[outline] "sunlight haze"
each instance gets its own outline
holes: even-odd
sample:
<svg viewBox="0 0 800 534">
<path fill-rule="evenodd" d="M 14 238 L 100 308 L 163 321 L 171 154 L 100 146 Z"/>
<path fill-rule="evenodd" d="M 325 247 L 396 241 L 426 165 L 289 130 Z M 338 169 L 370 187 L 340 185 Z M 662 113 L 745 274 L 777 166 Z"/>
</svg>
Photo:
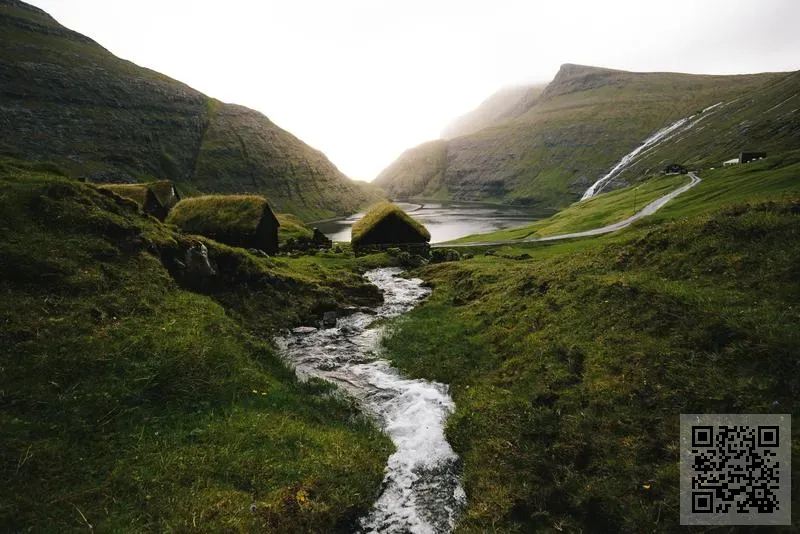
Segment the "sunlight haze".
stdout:
<svg viewBox="0 0 800 534">
<path fill-rule="evenodd" d="M 473 108 L 502 86 L 551 80 L 563 62 L 639 71 L 672 71 L 715 74 L 797 70 L 800 66 L 800 3 L 795 0 L 628 2 L 435 1 L 310 1 L 277 2 L 158 0 L 31 0 L 63 24 L 94 39 L 116 55 L 165 74 L 221 100 L 251 107 L 325 154 L 349 177 L 369 181 L 406 149 L 436 137 L 451 120 Z"/>
</svg>

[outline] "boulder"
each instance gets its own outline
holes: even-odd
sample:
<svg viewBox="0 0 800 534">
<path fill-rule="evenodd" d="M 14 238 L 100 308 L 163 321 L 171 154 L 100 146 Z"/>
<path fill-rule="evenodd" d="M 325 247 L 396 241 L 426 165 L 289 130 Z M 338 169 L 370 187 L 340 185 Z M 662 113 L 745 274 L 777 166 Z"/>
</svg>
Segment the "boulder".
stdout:
<svg viewBox="0 0 800 534">
<path fill-rule="evenodd" d="M 215 275 L 216 273 L 209 261 L 207 248 L 203 243 L 199 243 L 192 246 L 186 251 L 185 260 L 185 266 L 187 274 L 191 276 L 206 277 Z"/>
<path fill-rule="evenodd" d="M 336 311 L 328 311 L 323 313 L 323 327 L 328 328 L 335 327 L 337 323 L 337 315 Z"/>
<path fill-rule="evenodd" d="M 291 329 L 292 333 L 301 335 L 308 334 L 312 333 L 317 331 L 317 328 L 313 327 L 303 326 L 299 327 L 298 327 Z"/>
</svg>

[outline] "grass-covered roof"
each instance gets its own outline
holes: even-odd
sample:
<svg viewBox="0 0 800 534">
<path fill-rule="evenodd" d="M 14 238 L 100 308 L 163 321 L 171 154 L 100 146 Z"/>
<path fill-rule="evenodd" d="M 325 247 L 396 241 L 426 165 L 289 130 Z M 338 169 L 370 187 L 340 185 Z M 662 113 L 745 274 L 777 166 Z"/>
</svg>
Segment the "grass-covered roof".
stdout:
<svg viewBox="0 0 800 534">
<path fill-rule="evenodd" d="M 356 245 L 361 241 L 384 220 L 391 217 L 396 218 L 404 223 L 427 241 L 430 240 L 430 233 L 423 225 L 393 203 L 385 201 L 372 206 L 361 219 L 354 224 L 351 231 L 351 242 Z"/>
<path fill-rule="evenodd" d="M 175 197 L 173 183 L 167 180 L 145 183 L 115 184 L 105 184 L 99 185 L 100 188 L 111 191 L 121 196 L 136 201 L 141 207 L 145 203 L 148 189 L 152 192 L 154 196 L 163 206 L 168 208 L 170 204 L 175 202 Z"/>
<path fill-rule="evenodd" d="M 296 239 L 304 237 L 310 239 L 313 235 L 313 230 L 308 226 L 299 218 L 292 214 L 285 213 L 275 214 L 280 224 L 279 235 L 280 240 L 284 241 L 289 238 L 294 238 Z"/>
<path fill-rule="evenodd" d="M 271 217 L 276 227 L 279 224 L 264 198 L 257 195 L 208 195 L 188 198 L 181 201 L 171 210 L 166 222 L 178 225 L 184 232 L 203 234 L 222 232 L 237 232 L 246 233 L 255 231 L 264 216 Z"/>
<path fill-rule="evenodd" d="M 147 184 L 161 204 L 167 207 L 172 202 L 174 202 L 174 190 L 173 183 L 167 179 L 162 181 L 158 181 Z"/>
<path fill-rule="evenodd" d="M 145 204 L 147 196 L 148 184 L 144 183 L 140 183 L 138 184 L 104 184 L 98 187 L 112 192 L 120 196 L 135 201 L 141 208 Z"/>
</svg>

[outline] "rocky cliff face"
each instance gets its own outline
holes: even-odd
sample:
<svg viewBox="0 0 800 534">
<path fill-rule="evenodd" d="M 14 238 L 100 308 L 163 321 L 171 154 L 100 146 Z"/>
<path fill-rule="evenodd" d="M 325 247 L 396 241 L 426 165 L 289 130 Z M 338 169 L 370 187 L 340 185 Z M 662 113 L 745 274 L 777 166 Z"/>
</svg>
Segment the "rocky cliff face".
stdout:
<svg viewBox="0 0 800 534">
<path fill-rule="evenodd" d="M 353 212 L 381 195 L 345 177 L 324 155 L 270 122 L 268 118 L 253 110 L 219 102 L 175 80 L 116 57 L 89 38 L 65 28 L 40 9 L 15 0 L 0 0 L 0 154 L 21 159 L 54 162 L 68 175 L 100 182 L 118 182 L 170 178 L 185 192 L 254 192 L 264 194 L 279 211 L 291 211 L 308 219 Z"/>
<path fill-rule="evenodd" d="M 375 183 L 385 188 L 391 196 L 414 196 L 432 189 L 424 182 L 427 176 L 437 176 L 437 191 L 446 191 L 448 199 L 485 200 L 531 204 L 553 208 L 562 207 L 578 199 L 588 186 L 603 175 L 623 156 L 635 148 L 652 133 L 677 120 L 717 103 L 757 99 L 777 103 L 780 94 L 773 89 L 790 74 L 782 73 L 735 76 L 710 76 L 670 73 L 638 73 L 566 64 L 539 95 L 524 102 L 520 100 L 508 119 L 496 121 L 476 132 L 444 141 L 445 163 L 435 172 L 415 173 L 414 169 L 428 158 L 427 145 L 411 149 L 377 178 Z M 695 141 L 697 154 L 703 154 L 704 143 L 723 138 L 728 150 L 749 141 L 719 124 L 719 128 L 700 129 L 701 135 Z M 652 152 L 646 155 L 653 163 L 635 175 L 627 173 L 620 176 L 623 181 L 635 180 L 654 170 L 665 157 Z M 785 146 L 799 138 L 786 135 L 778 146 Z M 765 115 L 757 121 L 769 120 Z"/>
</svg>

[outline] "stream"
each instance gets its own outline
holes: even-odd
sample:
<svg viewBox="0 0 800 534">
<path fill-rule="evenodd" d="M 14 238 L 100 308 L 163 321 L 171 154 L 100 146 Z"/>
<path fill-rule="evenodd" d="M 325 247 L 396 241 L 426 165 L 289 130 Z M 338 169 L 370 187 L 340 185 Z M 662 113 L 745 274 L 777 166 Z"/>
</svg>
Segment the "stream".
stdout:
<svg viewBox="0 0 800 534">
<path fill-rule="evenodd" d="M 449 533 L 467 499 L 460 483 L 458 458 L 444 437 L 444 425 L 455 406 L 449 395 L 447 385 L 419 379 L 406 379 L 385 360 L 379 357 L 381 336 L 385 327 L 373 325 L 377 320 L 396 317 L 410 310 L 431 293 L 419 279 L 407 279 L 397 276 L 402 270 L 395 268 L 382 268 L 366 272 L 365 277 L 384 292 L 384 303 L 369 314 L 361 311 L 338 319 L 336 327 L 321 329 L 306 327 L 294 328 L 290 334 L 276 340 L 279 348 L 301 378 L 311 376 L 325 379 L 336 384 L 356 398 L 363 410 L 375 418 L 394 443 L 396 450 L 389 458 L 380 496 L 367 516 L 361 519 L 361 533 Z"/>
</svg>

